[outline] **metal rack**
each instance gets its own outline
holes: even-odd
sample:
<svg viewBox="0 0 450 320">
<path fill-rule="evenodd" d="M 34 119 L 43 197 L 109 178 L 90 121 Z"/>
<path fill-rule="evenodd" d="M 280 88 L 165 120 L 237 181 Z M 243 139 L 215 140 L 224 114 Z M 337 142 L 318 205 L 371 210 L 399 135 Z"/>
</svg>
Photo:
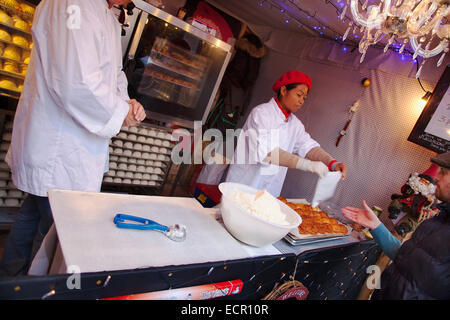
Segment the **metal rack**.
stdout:
<svg viewBox="0 0 450 320">
<path fill-rule="evenodd" d="M 25 30 L 26 29 L 19 28 L 13 24 L 0 22 L 0 29 L 1 29 L 13 36 L 18 35 L 25 38 L 29 43 L 28 47 L 11 41 L 0 39 L 0 65 L 9 62 L 17 65 L 17 72 L 5 71 L 2 66 L 0 69 L 0 77 L 11 81 L 17 88 L 12 88 L 0 87 L 0 95 L 15 99 L 18 99 L 20 96 L 28 65 L 23 61 L 30 55 L 32 43 L 31 26 Z M 13 16 L 17 16 L 27 23 L 33 20 L 33 14 L 27 12 L 23 12 L 20 8 L 16 8 L 4 3 L 0 3 L 0 9 L 11 17 Z M 10 57 L 3 56 L 3 51 L 7 46 L 17 48 L 20 55 L 17 60 Z M 35 5 L 31 4 L 26 1 L 16 1 L 20 4 L 25 4 L 31 7 L 35 8 Z"/>
<path fill-rule="evenodd" d="M 110 155 L 109 166 L 110 170 L 105 175 L 103 181 L 102 190 L 107 191 L 113 191 L 138 193 L 143 194 L 159 194 L 167 179 L 172 164 L 170 156 L 174 145 L 172 139 L 172 134 L 170 130 L 166 128 L 147 124 L 141 124 L 140 126 L 128 128 L 122 128 L 118 135 L 111 139 L 109 146 Z"/>
</svg>

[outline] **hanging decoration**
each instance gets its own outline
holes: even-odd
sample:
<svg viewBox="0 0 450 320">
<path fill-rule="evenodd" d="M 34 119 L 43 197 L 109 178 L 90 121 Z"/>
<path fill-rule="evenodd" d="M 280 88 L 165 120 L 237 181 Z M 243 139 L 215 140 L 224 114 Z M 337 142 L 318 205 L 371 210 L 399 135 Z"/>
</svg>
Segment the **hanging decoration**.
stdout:
<svg viewBox="0 0 450 320">
<path fill-rule="evenodd" d="M 446 0 L 377 0 L 375 4 L 366 0 L 361 5 L 359 0 L 347 0 L 339 19 L 344 17 L 348 9 L 354 19 L 348 23 L 348 27 L 343 37 L 344 42 L 351 29 L 358 26 L 363 34 L 359 43 L 359 51 L 361 55 L 360 63 L 364 60 L 368 47 L 377 43 L 386 36 L 388 40 L 384 48 L 385 53 L 397 40 L 402 44 L 398 52 L 402 53 L 409 42 L 413 52 L 413 60 L 418 56 L 423 58 L 415 78 L 419 77 L 426 59 L 442 53 L 436 66 L 440 67 L 449 48 L 450 24 L 445 24 L 450 13 L 450 1 Z"/>
<path fill-rule="evenodd" d="M 337 148 L 341 140 L 346 134 L 349 126 L 355 113 L 359 110 L 360 105 L 360 101 L 358 98 L 358 100 L 353 103 L 353 104 L 349 109 L 349 118 L 346 123 L 343 129 L 344 130 L 341 130 L 340 134 L 337 139 L 336 144 L 336 146 Z"/>
</svg>

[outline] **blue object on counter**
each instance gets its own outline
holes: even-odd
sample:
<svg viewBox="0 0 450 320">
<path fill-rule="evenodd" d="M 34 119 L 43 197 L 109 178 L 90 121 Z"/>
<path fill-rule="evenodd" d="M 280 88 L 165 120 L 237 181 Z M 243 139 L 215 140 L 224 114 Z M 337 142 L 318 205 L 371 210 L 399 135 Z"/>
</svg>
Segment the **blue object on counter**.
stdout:
<svg viewBox="0 0 450 320">
<path fill-rule="evenodd" d="M 117 214 L 114 218 L 114 222 L 118 228 L 124 228 L 132 229 L 149 230 L 159 230 L 164 232 L 168 231 L 169 228 L 154 221 L 147 219 L 130 215 L 122 214 Z M 125 223 L 126 220 L 133 221 L 137 223 Z"/>
</svg>

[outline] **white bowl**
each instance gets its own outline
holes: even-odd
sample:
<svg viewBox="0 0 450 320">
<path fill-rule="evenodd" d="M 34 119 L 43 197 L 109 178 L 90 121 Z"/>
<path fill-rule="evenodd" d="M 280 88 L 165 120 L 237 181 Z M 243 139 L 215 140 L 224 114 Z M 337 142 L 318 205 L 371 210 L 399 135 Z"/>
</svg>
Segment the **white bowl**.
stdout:
<svg viewBox="0 0 450 320">
<path fill-rule="evenodd" d="M 279 201 L 281 211 L 285 214 L 288 225 L 283 225 L 270 222 L 254 215 L 243 209 L 231 199 L 234 190 L 255 194 L 258 190 L 249 186 L 237 183 L 227 182 L 219 184 L 219 189 L 222 194 L 220 205 L 222 216 L 226 229 L 237 239 L 252 246 L 259 247 L 271 244 L 281 239 L 291 230 L 298 227 L 302 222 L 301 218 L 295 211 L 285 204 Z"/>
</svg>

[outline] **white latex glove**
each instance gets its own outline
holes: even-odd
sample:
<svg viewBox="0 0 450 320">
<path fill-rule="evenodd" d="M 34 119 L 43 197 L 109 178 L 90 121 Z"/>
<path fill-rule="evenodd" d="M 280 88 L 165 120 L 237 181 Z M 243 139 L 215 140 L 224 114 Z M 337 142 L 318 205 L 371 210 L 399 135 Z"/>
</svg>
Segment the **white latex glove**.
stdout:
<svg viewBox="0 0 450 320">
<path fill-rule="evenodd" d="M 312 161 L 307 159 L 301 158 L 300 157 L 297 163 L 296 168 L 300 170 L 316 173 L 321 178 L 325 177 L 328 173 L 329 171 L 326 165 L 323 163 L 319 161 Z"/>
</svg>

